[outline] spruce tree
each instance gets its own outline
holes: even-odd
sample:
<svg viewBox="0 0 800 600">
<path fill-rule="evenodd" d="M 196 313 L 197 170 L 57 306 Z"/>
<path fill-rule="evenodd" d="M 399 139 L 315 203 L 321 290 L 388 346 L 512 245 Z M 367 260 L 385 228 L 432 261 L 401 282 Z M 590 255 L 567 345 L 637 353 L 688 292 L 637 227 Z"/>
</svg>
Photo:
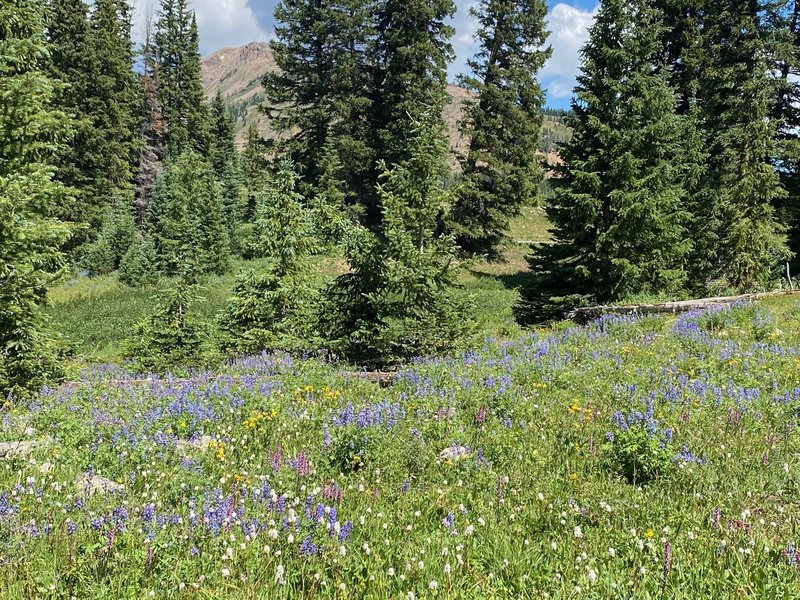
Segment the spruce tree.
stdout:
<svg viewBox="0 0 800 600">
<path fill-rule="evenodd" d="M 228 301 L 220 319 L 221 329 L 224 335 L 222 345 L 227 352 L 249 353 L 270 349 L 294 351 L 316 348 L 314 317 L 316 291 L 309 283 L 309 270 L 308 257 L 315 245 L 311 219 L 302 197 L 297 190 L 298 176 L 290 162 L 282 161 L 271 180 L 259 197 L 256 212 L 257 249 L 272 260 L 265 271 L 246 270 L 239 275 L 233 297 Z"/>
<path fill-rule="evenodd" d="M 58 377 L 60 372 L 42 308 L 48 288 L 60 268 L 62 257 L 59 249 L 69 235 L 68 229 L 53 216 L 57 205 L 68 205 L 70 201 L 63 186 L 53 179 L 53 161 L 68 132 L 67 115 L 51 108 L 59 87 L 46 71 L 45 6 L 41 0 L 6 0 L 0 4 L 0 96 L 3 108 L 0 112 L 0 214 L 0 356 L 0 398 L 19 398 L 35 392 L 50 379 Z"/>
<path fill-rule="evenodd" d="M 76 200 L 65 205 L 53 206 L 55 213 L 60 219 L 78 224 L 86 223 L 96 216 L 97 208 L 94 204 L 94 192 L 98 187 L 98 172 L 92 153 L 86 151 L 94 132 L 94 124 L 89 102 L 91 85 L 97 70 L 97 64 L 90 49 L 90 37 L 87 4 L 82 0 L 49 0 L 46 21 L 47 40 L 50 53 L 48 68 L 50 76 L 64 84 L 55 90 L 53 101 L 54 107 L 70 115 L 73 132 L 71 143 L 62 145 L 56 158 L 60 166 L 55 178 L 73 191 Z M 77 227 L 70 243 L 73 247 L 79 244 L 86 234 Z"/>
<path fill-rule="evenodd" d="M 777 57 L 776 71 L 780 73 L 777 102 L 774 115 L 777 120 L 779 145 L 775 163 L 787 193 L 779 207 L 779 219 L 786 224 L 789 249 L 793 253 L 792 270 L 796 273 L 800 264 L 800 0 L 779 3 L 774 12 L 771 25 L 778 30 L 781 54 Z"/>
<path fill-rule="evenodd" d="M 776 279 L 781 261 L 788 257 L 788 249 L 774 208 L 787 196 L 772 162 L 777 153 L 777 122 L 772 116 L 779 82 L 775 72 L 776 56 L 782 45 L 762 19 L 770 2 L 761 0 L 727 0 L 706 6 L 704 36 L 704 47 L 712 66 L 701 80 L 702 124 L 707 136 L 709 156 L 708 179 L 715 192 L 711 199 L 719 240 L 719 248 L 713 275 L 720 278 L 737 291 L 765 289 Z"/>
<path fill-rule="evenodd" d="M 450 41 L 454 31 L 446 22 L 456 13 L 453 0 L 382 0 L 378 6 L 377 27 L 379 33 L 374 50 L 375 76 L 372 118 L 373 145 L 376 157 L 391 167 L 409 160 L 411 156 L 408 135 L 420 121 L 429 121 L 435 130 L 445 132 L 440 112 L 451 99 L 446 91 L 446 70 L 454 55 Z M 379 198 L 374 198 L 369 207 L 371 222 L 380 216 Z M 376 183 L 380 170 L 375 170 L 369 183 Z"/>
<path fill-rule="evenodd" d="M 360 225 L 353 225 L 346 234 L 345 252 L 352 271 L 341 276 L 325 290 L 325 302 L 320 312 L 321 325 L 330 350 L 357 364 L 369 367 L 384 367 L 398 364 L 417 356 L 447 353 L 459 347 L 469 338 L 473 324 L 468 315 L 468 302 L 453 284 L 454 240 L 438 234 L 438 215 L 452 200 L 453 190 L 445 187 L 447 145 L 438 115 L 425 115 L 425 121 L 413 124 L 409 141 L 411 156 L 406 161 L 389 169 L 385 162 L 377 192 L 384 212 L 380 231 L 375 233 Z"/>
<path fill-rule="evenodd" d="M 219 186 L 209 163 L 194 151 L 189 150 L 176 157 L 170 157 L 157 177 L 148 216 L 147 231 L 154 244 L 159 271 L 168 275 L 184 275 L 197 278 L 212 273 L 223 273 L 228 266 L 229 256 L 229 243 Z"/>
<path fill-rule="evenodd" d="M 129 194 L 118 194 L 112 206 L 108 208 L 96 240 L 87 246 L 82 264 L 91 274 L 96 275 L 108 274 L 118 269 L 122 259 L 136 241 L 137 233 Z"/>
<path fill-rule="evenodd" d="M 201 366 L 210 360 L 205 348 L 207 333 L 202 326 L 190 313 L 191 305 L 196 302 L 197 287 L 188 279 L 180 277 L 173 286 L 159 292 L 157 308 L 153 314 L 137 325 L 134 334 L 126 343 L 124 355 L 140 370 L 151 372 L 163 372 L 176 367 L 181 368 Z"/>
<path fill-rule="evenodd" d="M 467 253 L 497 257 L 511 218 L 518 215 L 522 206 L 536 203 L 538 188 L 543 176 L 538 153 L 544 94 L 535 76 L 551 53 L 543 48 L 547 35 L 544 21 L 547 10 L 544 0 L 481 0 L 479 6 L 470 8 L 470 15 L 478 21 L 479 28 L 475 36 L 480 45 L 479 53 L 467 63 L 473 74 L 461 77 L 461 85 L 475 94 L 466 109 L 461 131 L 469 140 L 468 153 L 461 161 L 464 185 L 452 211 L 451 220 L 460 248 Z"/>
<path fill-rule="evenodd" d="M 151 239 L 146 235 L 138 234 L 135 240 L 120 261 L 118 275 L 119 279 L 123 284 L 133 287 L 142 287 L 155 284 L 158 279 L 158 273 L 156 267 L 156 258 L 155 249 Z"/>
<path fill-rule="evenodd" d="M 687 181 L 697 170 L 691 159 L 696 153 L 688 144 L 687 120 L 676 114 L 677 99 L 665 70 L 657 70 L 660 48 L 660 16 L 648 0 L 604 0 L 582 52 L 583 62 L 572 107 L 574 135 L 561 154 L 565 162 L 559 189 L 547 213 L 553 225 L 554 244 L 536 248 L 530 260 L 533 279 L 523 293 L 517 316 L 524 324 L 554 317 L 567 308 L 589 302 L 606 302 L 641 293 L 680 293 L 686 283 L 687 263 L 692 247 L 686 234 L 691 215 L 686 211 Z"/>
<path fill-rule="evenodd" d="M 267 98 L 266 113 L 270 116 L 273 127 L 284 135 L 283 150 L 294 160 L 301 175 L 301 186 L 305 192 L 317 185 L 322 149 L 331 145 L 336 149 L 346 174 L 348 197 L 352 203 L 360 202 L 364 193 L 365 177 L 373 160 L 369 143 L 368 115 L 370 106 L 370 52 L 374 30 L 373 15 L 374 0 L 282 0 L 275 9 L 276 37 L 270 43 L 279 70 L 264 76 L 263 83 Z"/>
<path fill-rule="evenodd" d="M 246 208 L 246 191 L 241 179 L 239 159 L 235 146 L 234 124 L 219 89 L 210 106 L 209 141 L 209 151 L 210 161 L 221 188 L 224 214 L 232 251 L 237 254 L 241 254 L 244 248 L 240 244 L 239 228 L 243 221 Z"/>
<path fill-rule="evenodd" d="M 199 41 L 195 13 L 188 8 L 188 0 L 162 0 L 154 36 L 159 73 L 159 99 L 167 126 L 166 141 L 168 151 L 172 154 L 178 154 L 187 149 L 193 149 L 206 157 L 209 143 L 207 109 L 200 73 Z"/>
<path fill-rule="evenodd" d="M 96 186 L 91 190 L 99 209 L 90 222 L 95 228 L 99 226 L 106 209 L 112 204 L 118 191 L 131 189 L 138 162 L 139 100 L 137 80 L 133 68 L 134 56 L 131 38 L 131 8 L 125 0 L 95 0 L 90 20 L 91 39 L 89 49 L 99 67 L 90 84 L 88 103 L 91 107 L 94 131 L 88 151 L 92 156 L 99 174 Z"/>
</svg>

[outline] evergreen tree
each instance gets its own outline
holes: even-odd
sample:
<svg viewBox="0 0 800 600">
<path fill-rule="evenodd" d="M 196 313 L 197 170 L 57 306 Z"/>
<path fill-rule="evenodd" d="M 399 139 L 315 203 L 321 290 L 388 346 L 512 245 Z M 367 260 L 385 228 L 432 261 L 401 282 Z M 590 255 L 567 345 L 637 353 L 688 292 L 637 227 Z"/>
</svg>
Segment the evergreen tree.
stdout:
<svg viewBox="0 0 800 600">
<path fill-rule="evenodd" d="M 411 157 L 408 135 L 418 123 L 427 119 L 435 130 L 443 132 L 441 112 L 450 99 L 446 91 L 446 69 L 454 54 L 449 40 L 455 30 L 445 23 L 455 14 L 454 0 L 382 0 L 378 6 L 377 29 L 380 33 L 375 44 L 375 77 L 372 118 L 371 126 L 375 156 L 391 167 L 407 161 Z M 375 197 L 368 207 L 370 221 L 376 220 L 380 213 L 379 200 Z M 379 171 L 374 171 L 370 183 L 376 183 Z"/>
<path fill-rule="evenodd" d="M 192 318 L 189 312 L 190 307 L 196 300 L 197 288 L 182 276 L 174 286 L 159 293 L 159 303 L 155 312 L 137 326 L 134 335 L 126 342 L 125 357 L 133 361 L 138 369 L 150 372 L 162 372 L 175 367 L 194 367 L 207 363 L 209 358 L 205 350 L 206 334 L 201 325 Z"/>
<path fill-rule="evenodd" d="M 701 82 L 703 128 L 706 132 L 709 155 L 708 182 L 714 192 L 711 201 L 719 239 L 719 248 L 713 275 L 722 279 L 737 291 L 764 289 L 776 278 L 780 261 L 788 258 L 788 249 L 775 213 L 775 206 L 784 200 L 786 192 L 772 163 L 777 153 L 777 123 L 772 117 L 779 84 L 774 68 L 783 45 L 772 29 L 764 24 L 764 11 L 773 3 L 761 0 L 727 1 L 710 3 L 706 8 L 704 35 L 705 50 L 713 67 L 706 72 Z"/>
<path fill-rule="evenodd" d="M 137 233 L 128 194 L 119 194 L 113 205 L 107 209 L 105 217 L 96 240 L 87 246 L 82 262 L 83 266 L 94 275 L 108 274 L 118 269 L 122 259 L 136 241 Z"/>
<path fill-rule="evenodd" d="M 155 284 L 158 279 L 158 273 L 156 269 L 156 257 L 154 245 L 148 236 L 139 234 L 134 242 L 122 258 L 119 267 L 119 279 L 123 284 L 133 287 L 142 287 Z"/>
<path fill-rule="evenodd" d="M 472 254 L 486 254 L 495 259 L 509 225 L 509 219 L 518 215 L 523 205 L 535 203 L 543 173 L 537 153 L 541 129 L 544 94 L 535 76 L 551 53 L 543 48 L 547 35 L 544 21 L 547 9 L 544 0 L 482 0 L 479 5 L 470 9 L 470 14 L 480 25 L 475 37 L 481 45 L 477 55 L 468 62 L 473 75 L 461 77 L 461 84 L 476 95 L 467 106 L 461 128 L 470 141 L 467 155 L 461 161 L 465 184 L 452 210 L 453 227 L 462 250 Z"/>
<path fill-rule="evenodd" d="M 98 228 L 107 207 L 111 206 L 118 191 L 131 189 L 138 160 L 139 101 L 138 87 L 133 69 L 134 56 L 131 38 L 131 22 L 130 7 L 125 0 L 95 0 L 90 20 L 91 37 L 89 51 L 99 66 L 90 83 L 89 97 L 87 101 L 91 107 L 94 132 L 87 151 L 92 155 L 98 175 L 95 185 L 91 191 L 99 208 L 89 222 L 94 228 Z"/>
<path fill-rule="evenodd" d="M 149 13 L 146 18 L 145 41 L 142 51 L 143 71 L 139 78 L 140 88 L 140 149 L 136 182 L 135 204 L 137 226 L 142 227 L 145 221 L 156 177 L 161 168 L 166 149 L 166 125 L 159 97 L 159 66 L 155 52 L 152 27 L 152 17 Z"/>
<path fill-rule="evenodd" d="M 60 247 L 68 237 L 68 229 L 53 216 L 55 205 L 70 203 L 64 187 L 53 180 L 52 160 L 68 131 L 65 113 L 51 109 L 58 85 L 46 73 L 47 54 L 45 37 L 44 4 L 41 0 L 4 0 L 0 5 L 0 112 L 0 216 L 0 358 L 0 398 L 18 398 L 37 391 L 45 383 L 60 373 L 42 309 L 48 288 L 61 264 Z"/>
<path fill-rule="evenodd" d="M 244 221 L 252 221 L 255 210 L 257 196 L 261 191 L 266 182 L 267 164 L 265 153 L 265 143 L 261 138 L 255 123 L 251 123 L 248 128 L 246 143 L 240 161 L 241 174 L 245 188 L 246 202 Z"/>
<path fill-rule="evenodd" d="M 208 148 L 207 107 L 201 81 L 199 43 L 195 14 L 188 7 L 188 0 L 162 0 L 154 36 L 159 72 L 159 99 L 167 126 L 166 141 L 168 151 L 174 155 L 191 148 L 207 156 Z"/>
<path fill-rule="evenodd" d="M 604 0 L 582 52 L 584 62 L 575 92 L 572 141 L 563 148 L 563 179 L 551 207 L 546 211 L 553 224 L 554 245 L 536 248 L 529 262 L 535 277 L 523 293 L 517 316 L 525 323 L 555 317 L 565 309 L 582 303 L 612 301 L 637 293 L 680 293 L 686 283 L 686 266 L 692 246 L 686 234 L 690 216 L 686 210 L 687 182 L 697 171 L 690 159 L 697 153 L 688 144 L 687 120 L 676 114 L 676 95 L 669 84 L 667 71 L 657 69 L 660 49 L 660 16 L 648 0 Z"/>
<path fill-rule="evenodd" d="M 302 350 L 315 347 L 314 314 L 316 292 L 308 283 L 308 257 L 314 247 L 312 224 L 302 197 L 297 191 L 298 176 L 289 161 L 283 161 L 258 201 L 256 215 L 257 246 L 260 252 L 273 260 L 264 272 L 244 271 L 238 278 L 233 297 L 229 300 L 221 317 L 221 328 L 225 335 L 222 346 L 228 351 L 243 353 L 260 351 L 265 349 Z"/>
<path fill-rule="evenodd" d="M 209 152 L 211 164 L 221 188 L 224 214 L 232 251 L 241 255 L 243 248 L 240 244 L 239 228 L 243 221 L 246 208 L 246 191 L 242 183 L 238 156 L 235 146 L 235 138 L 233 121 L 221 95 L 219 89 L 210 107 L 210 147 Z"/>
<path fill-rule="evenodd" d="M 374 0 L 282 0 L 275 9 L 276 37 L 270 43 L 279 70 L 264 76 L 263 83 L 267 98 L 266 113 L 270 116 L 273 127 L 287 136 L 283 143 L 284 149 L 294 160 L 301 175 L 304 193 L 318 184 L 321 151 L 332 143 L 344 167 L 347 179 L 347 192 L 352 202 L 360 202 L 364 193 L 364 179 L 373 160 L 369 144 L 368 116 L 370 105 L 370 44 L 374 35 L 373 12 Z"/>
<path fill-rule="evenodd" d="M 55 215 L 62 220 L 78 224 L 88 223 L 95 214 L 93 191 L 99 187 L 97 170 L 91 153 L 87 152 L 94 132 L 94 124 L 89 102 L 92 81 L 97 71 L 97 64 L 90 49 L 90 37 L 88 17 L 88 7 L 83 0 L 49 0 L 46 20 L 48 44 L 50 55 L 48 74 L 64 84 L 55 89 L 52 105 L 70 116 L 73 132 L 71 143 L 61 145 L 56 160 L 60 166 L 55 178 L 71 189 L 75 202 L 52 207 Z M 75 246 L 81 242 L 81 229 L 75 226 L 70 246 Z"/>
<path fill-rule="evenodd" d="M 412 126 L 410 143 L 411 156 L 408 160 L 390 169 L 385 165 L 377 191 L 384 211 L 381 229 L 377 234 L 355 224 L 347 234 L 345 249 L 351 272 L 341 276 L 326 290 L 325 304 L 320 312 L 321 324 L 330 349 L 357 364 L 372 367 L 381 367 L 400 363 L 416 356 L 446 353 L 458 347 L 469 337 L 473 325 L 467 314 L 467 301 L 454 289 L 452 264 L 455 248 L 452 238 L 437 236 L 438 215 L 452 200 L 453 191 L 445 188 L 443 182 L 447 169 L 444 159 L 447 149 L 442 125 L 437 116 L 427 115 L 425 121 Z"/>
<path fill-rule="evenodd" d="M 172 275 L 182 274 L 192 277 L 198 277 L 212 273 L 223 273 L 227 267 L 229 258 L 229 244 L 219 188 L 210 165 L 196 152 L 189 150 L 176 157 L 170 157 L 157 177 L 148 216 L 147 229 L 155 248 L 158 268 L 163 274 Z"/>
</svg>

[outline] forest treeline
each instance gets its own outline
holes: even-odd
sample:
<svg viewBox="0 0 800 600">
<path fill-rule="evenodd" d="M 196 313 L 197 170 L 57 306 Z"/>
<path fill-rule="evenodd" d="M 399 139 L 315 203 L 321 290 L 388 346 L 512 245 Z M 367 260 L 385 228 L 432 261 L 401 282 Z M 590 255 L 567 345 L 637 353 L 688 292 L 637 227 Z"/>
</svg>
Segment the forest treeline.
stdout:
<svg viewBox="0 0 800 600">
<path fill-rule="evenodd" d="M 538 203 L 544 173 L 541 140 L 561 156 L 546 208 L 554 243 L 531 248 L 531 277 L 523 290 L 516 317 L 524 325 L 558 317 L 571 307 L 650 294 L 685 295 L 775 287 L 798 245 L 797 193 L 800 138 L 798 3 L 788 0 L 603 0 L 581 55 L 581 72 L 567 119 L 571 134 L 547 125 L 564 116 L 548 111 L 537 75 L 550 55 L 544 0 L 481 0 L 473 9 L 476 49 L 458 83 L 471 92 L 459 128 L 467 143 L 454 174 L 442 109 L 448 101 L 446 72 L 453 60 L 453 0 L 281 0 L 275 11 L 275 38 L 269 43 L 279 70 L 264 75 L 260 97 L 274 137 L 263 140 L 253 126 L 241 153 L 234 145 L 234 118 L 220 94 L 206 102 L 200 78 L 199 32 L 189 0 L 164 0 L 148 20 L 143 45 L 132 42 L 130 6 L 120 0 L 6 0 L 0 11 L 0 395 L 24 394 L 59 376 L 60 355 L 42 313 L 48 287 L 69 271 L 95 275 L 115 272 L 125 285 L 145 286 L 168 280 L 157 311 L 138 327 L 128 344 L 128 357 L 144 370 L 269 349 L 326 352 L 362 366 L 384 368 L 423 354 L 447 353 L 462 347 L 474 329 L 469 301 L 453 282 L 457 258 L 500 259 L 510 221 L 524 206 Z M 187 308 L 205 277 L 230 270 L 238 259 L 264 257 L 267 267 L 240 271 L 233 294 L 211 333 L 193 321 Z M 309 283 L 310 257 L 334 246 L 345 255 L 350 270 L 318 289 Z"/>
</svg>

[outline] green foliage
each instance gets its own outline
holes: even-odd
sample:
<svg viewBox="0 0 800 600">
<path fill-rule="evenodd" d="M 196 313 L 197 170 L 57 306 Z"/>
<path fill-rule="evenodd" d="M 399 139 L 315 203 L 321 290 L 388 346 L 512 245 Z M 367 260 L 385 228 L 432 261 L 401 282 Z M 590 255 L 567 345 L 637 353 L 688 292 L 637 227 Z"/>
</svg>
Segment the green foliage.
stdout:
<svg viewBox="0 0 800 600">
<path fill-rule="evenodd" d="M 68 128 L 65 114 L 51 108 L 57 86 L 44 69 L 47 56 L 45 44 L 43 4 L 32 0 L 11 0 L 0 4 L 0 97 L 3 107 L 0 111 L 0 211 L 0 399 L 23 397 L 37 390 L 45 383 L 59 376 L 60 370 L 42 309 L 48 287 L 56 277 L 63 260 L 59 248 L 68 239 L 69 229 L 52 215 L 56 205 L 68 206 L 71 200 L 63 186 L 53 180 L 52 162 L 60 144 L 66 139 Z"/>
<path fill-rule="evenodd" d="M 699 85 L 703 100 L 702 122 L 708 136 L 709 154 L 708 187 L 712 190 L 711 199 L 720 248 L 716 249 L 713 276 L 725 278 L 737 291 L 764 290 L 774 282 L 782 261 L 789 257 L 782 228 L 776 218 L 775 207 L 785 199 L 786 192 L 771 162 L 776 155 L 777 122 L 771 116 L 777 93 L 774 65 L 782 60 L 780 43 L 768 26 L 763 24 L 762 13 L 768 3 L 727 1 L 712 4 L 705 17 L 704 46 L 711 65 Z"/>
<path fill-rule="evenodd" d="M 691 221 L 687 189 L 698 170 L 695 137 L 690 134 L 691 120 L 676 114 L 676 98 L 664 72 L 656 69 L 659 57 L 659 13 L 643 1 L 610 0 L 603 3 L 583 52 L 584 61 L 573 105 L 575 135 L 561 152 L 565 163 L 555 197 L 546 211 L 553 227 L 554 244 L 535 247 L 529 262 L 534 275 L 524 292 L 517 316 L 524 324 L 559 316 L 565 309 L 590 302 L 608 302 L 636 294 L 664 292 L 677 294 L 687 285 L 687 264 L 693 245 L 686 232 Z"/>
<path fill-rule="evenodd" d="M 151 372 L 163 372 L 174 368 L 200 366 L 207 363 L 209 359 L 205 345 L 206 333 L 201 325 L 195 322 L 189 312 L 192 303 L 196 301 L 196 288 L 181 277 L 173 286 L 160 293 L 158 306 L 155 312 L 137 326 L 125 349 L 125 357 L 134 363 L 136 369 Z"/>
<path fill-rule="evenodd" d="M 59 150 L 57 179 L 74 189 L 76 201 L 67 205 L 54 207 L 54 215 L 76 224 L 89 224 L 87 229 L 76 227 L 67 248 L 72 249 L 84 242 L 95 240 L 99 234 L 107 211 L 120 191 L 129 189 L 138 160 L 139 141 L 138 130 L 139 90 L 133 68 L 134 58 L 131 37 L 131 8 L 125 0 L 97 0 L 87 20 L 87 5 L 80 0 L 49 1 L 47 32 L 51 50 L 49 68 L 52 75 L 63 82 L 54 99 L 54 105 L 74 117 L 75 136 Z"/>
<path fill-rule="evenodd" d="M 650 434 L 643 425 L 632 425 L 625 430 L 614 433 L 614 439 L 610 443 L 612 459 L 620 474 L 630 483 L 634 485 L 640 485 L 652 482 L 656 479 L 667 476 L 676 467 L 673 458 L 675 453 L 671 446 L 665 443 L 659 436 Z"/>
<path fill-rule="evenodd" d="M 315 301 L 318 295 L 317 290 L 308 284 L 305 278 L 296 274 L 278 276 L 273 268 L 259 274 L 250 269 L 239 274 L 231 297 L 226 304 L 220 317 L 221 347 L 228 353 L 253 354 L 266 350 L 281 350 L 296 352 L 319 348 L 319 341 L 315 329 Z"/>
<path fill-rule="evenodd" d="M 199 154 L 190 150 L 168 160 L 157 178 L 147 220 L 147 231 L 154 244 L 159 271 L 167 275 L 188 274 L 198 276 L 224 272 L 229 263 L 229 242 L 219 187 L 211 167 Z"/>
<path fill-rule="evenodd" d="M 283 161 L 257 200 L 255 227 L 257 252 L 272 259 L 269 268 L 260 274 L 248 269 L 239 275 L 234 292 L 220 318 L 221 328 L 224 334 L 222 345 L 227 352 L 254 353 L 266 349 L 279 349 L 293 351 L 317 348 L 319 344 L 315 331 L 315 305 L 318 291 L 308 284 L 308 257 L 316 245 L 309 211 L 302 205 L 302 197 L 296 190 L 298 177 L 289 161 Z"/>
<path fill-rule="evenodd" d="M 154 33 L 155 56 L 158 67 L 158 95 L 166 127 L 166 144 L 168 152 L 174 156 L 191 149 L 207 156 L 209 149 L 208 109 L 202 85 L 200 67 L 199 40 L 195 13 L 189 9 L 188 0 L 162 0 Z"/>
<path fill-rule="evenodd" d="M 413 144 L 409 144 L 409 135 L 423 120 L 443 136 L 444 130 L 440 112 L 450 100 L 446 90 L 447 66 L 454 56 L 450 40 L 455 30 L 446 22 L 457 12 L 453 0 L 386 0 L 378 4 L 377 17 L 377 36 L 374 53 L 376 86 L 373 91 L 371 118 L 371 133 L 375 156 L 391 168 L 411 160 Z M 374 196 L 368 206 L 370 222 L 378 222 L 382 209 L 380 198 Z M 383 167 L 377 167 L 371 176 L 370 183 L 378 184 Z"/>
<path fill-rule="evenodd" d="M 235 148 L 234 129 L 233 122 L 219 90 L 210 107 L 210 148 L 209 159 L 221 188 L 222 202 L 227 231 L 232 253 L 240 255 L 245 251 L 245 240 L 240 239 L 238 233 L 245 217 L 246 205 L 246 189 L 242 182 L 239 159 Z"/>
<path fill-rule="evenodd" d="M 290 160 L 280 162 L 277 169 L 256 200 L 255 217 L 254 221 L 256 231 L 254 245 L 258 255 L 272 258 L 275 262 L 274 272 L 280 277 L 303 269 L 305 259 L 315 247 L 316 241 L 312 236 L 312 229 L 309 214 L 303 203 L 303 197 L 297 190 L 298 176 Z"/>
<path fill-rule="evenodd" d="M 467 63 L 473 74 L 461 77 L 461 84 L 476 95 L 468 102 L 460 129 L 469 139 L 469 150 L 461 160 L 464 184 L 451 212 L 450 220 L 460 248 L 469 254 L 499 258 L 499 245 L 505 239 L 511 218 L 519 215 L 522 206 L 536 204 L 539 184 L 543 177 L 538 151 L 542 121 L 542 107 L 546 98 L 535 76 L 551 53 L 544 46 L 547 36 L 545 24 L 546 4 L 543 0 L 511 2 L 504 0 L 482 0 L 478 7 L 470 7 L 470 15 L 478 21 L 479 28 L 474 38 L 481 44 L 478 53 Z"/>
<path fill-rule="evenodd" d="M 97 238 L 94 242 L 87 246 L 81 263 L 84 268 L 94 275 L 108 274 L 118 269 L 123 258 L 136 241 L 137 233 L 130 205 L 127 196 L 119 196 L 112 207 L 108 208 Z"/>
<path fill-rule="evenodd" d="M 276 34 L 270 45 L 279 70 L 264 75 L 263 84 L 267 99 L 266 113 L 270 116 L 271 123 L 279 132 L 292 133 L 280 142 L 282 152 L 288 154 L 295 162 L 301 177 L 302 191 L 306 193 L 318 186 L 323 155 L 326 149 L 334 148 L 343 166 L 347 192 L 350 202 L 360 202 L 364 193 L 370 191 L 366 177 L 374 160 L 369 142 L 368 114 L 371 102 L 371 43 L 374 36 L 374 0 L 338 0 L 321 3 L 311 0 L 283 0 L 275 8 Z"/>
<path fill-rule="evenodd" d="M 341 276 L 326 290 L 326 303 L 320 315 L 330 348 L 354 363 L 371 367 L 393 365 L 417 356 L 446 353 L 460 347 L 471 333 L 472 322 L 467 315 L 468 301 L 454 290 L 452 266 L 455 247 L 452 238 L 437 235 L 438 219 L 454 192 L 445 188 L 442 181 L 447 169 L 444 159 L 446 147 L 437 119 L 429 118 L 415 127 L 410 143 L 412 155 L 409 160 L 391 169 L 385 167 L 377 190 L 383 207 L 383 219 L 380 234 L 376 234 L 356 225 L 346 234 L 345 249 L 351 272 Z"/>
<path fill-rule="evenodd" d="M 139 235 L 131 245 L 120 261 L 118 276 L 120 281 L 126 285 L 133 287 L 142 287 L 155 284 L 158 279 L 158 272 L 156 266 L 156 257 L 154 245 L 148 236 Z"/>
</svg>

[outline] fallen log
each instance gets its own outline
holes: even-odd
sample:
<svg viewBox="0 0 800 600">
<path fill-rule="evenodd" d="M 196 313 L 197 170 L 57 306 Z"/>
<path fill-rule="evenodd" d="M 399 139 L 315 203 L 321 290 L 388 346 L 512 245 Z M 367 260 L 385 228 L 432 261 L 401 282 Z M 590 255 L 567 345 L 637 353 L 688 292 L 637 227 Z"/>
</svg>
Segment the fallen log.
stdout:
<svg viewBox="0 0 800 600">
<path fill-rule="evenodd" d="M 695 310 L 729 305 L 739 302 L 753 302 L 767 298 L 800 294 L 798 291 L 775 291 L 770 292 L 706 298 L 683 301 L 669 302 L 650 304 L 622 305 L 603 305 L 579 308 L 573 310 L 566 314 L 566 318 L 582 325 L 590 322 L 604 315 L 611 314 L 629 315 L 634 314 L 644 315 L 669 313 L 673 314 Z"/>
</svg>

